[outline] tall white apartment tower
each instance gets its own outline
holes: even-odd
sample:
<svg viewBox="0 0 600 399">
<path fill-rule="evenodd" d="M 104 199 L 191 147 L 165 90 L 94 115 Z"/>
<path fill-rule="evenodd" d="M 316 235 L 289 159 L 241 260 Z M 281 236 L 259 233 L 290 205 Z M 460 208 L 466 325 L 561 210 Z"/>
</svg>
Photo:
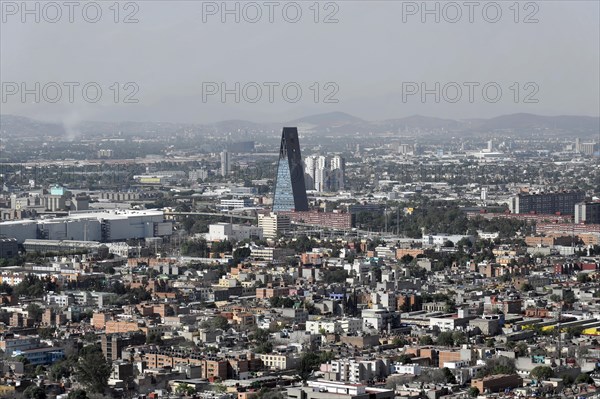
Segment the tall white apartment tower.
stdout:
<svg viewBox="0 0 600 399">
<path fill-rule="evenodd" d="M 316 156 L 310 156 L 306 157 L 304 162 L 305 166 L 304 170 L 305 174 L 305 184 L 307 190 L 315 190 L 315 176 L 316 160 Z"/>
<path fill-rule="evenodd" d="M 331 163 L 331 168 L 330 189 L 334 191 L 339 191 L 345 189 L 345 161 L 341 156 L 337 155 L 332 158 Z"/>
<path fill-rule="evenodd" d="M 315 176 L 315 189 L 319 192 L 327 191 L 329 188 L 329 163 L 327 157 L 323 156 L 316 157 Z"/>
<path fill-rule="evenodd" d="M 227 150 L 223 150 L 220 155 L 221 159 L 221 174 L 222 176 L 226 176 L 229 174 L 230 170 L 230 158 L 229 154 Z"/>
</svg>

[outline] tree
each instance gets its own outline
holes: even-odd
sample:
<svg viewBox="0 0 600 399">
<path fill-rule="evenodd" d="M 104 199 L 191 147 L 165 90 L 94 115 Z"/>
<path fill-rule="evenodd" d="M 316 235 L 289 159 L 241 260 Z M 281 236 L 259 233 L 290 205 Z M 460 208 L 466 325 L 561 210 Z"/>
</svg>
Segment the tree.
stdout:
<svg viewBox="0 0 600 399">
<path fill-rule="evenodd" d="M 271 353 L 273 350 L 273 344 L 270 342 L 262 342 L 255 347 L 254 352 L 258 353 L 263 354 Z"/>
<path fill-rule="evenodd" d="M 531 284 L 527 283 L 523 283 L 521 286 L 521 291 L 527 292 L 530 291 L 534 290 L 534 288 Z"/>
<path fill-rule="evenodd" d="M 554 302 L 559 302 L 561 301 L 561 297 L 560 296 L 556 294 L 551 294 L 553 295 L 550 295 L 549 299 Z"/>
<path fill-rule="evenodd" d="M 211 321 L 211 326 L 215 329 L 220 329 L 224 330 L 228 329 L 229 325 L 229 323 L 227 318 L 223 316 L 217 315 Z"/>
<path fill-rule="evenodd" d="M 323 275 L 323 281 L 327 284 L 337 283 L 341 283 L 345 282 L 345 281 L 348 276 L 348 272 L 343 269 L 322 269 Z"/>
<path fill-rule="evenodd" d="M 216 253 L 227 253 L 232 251 L 233 249 L 231 242 L 227 240 L 222 240 L 224 241 L 213 242 L 211 245 L 211 252 Z"/>
<path fill-rule="evenodd" d="M 446 302 L 444 311 L 447 313 L 452 313 L 456 312 L 457 309 L 454 300 L 448 300 Z"/>
<path fill-rule="evenodd" d="M 81 389 L 74 389 L 76 390 L 71 391 L 68 396 L 67 399 L 88 399 L 86 391 Z"/>
<path fill-rule="evenodd" d="M 146 338 L 146 344 L 151 344 L 162 345 L 163 342 L 160 334 L 152 332 L 153 333 L 148 334 Z"/>
<path fill-rule="evenodd" d="M 243 260 L 247 258 L 251 255 L 251 251 L 250 248 L 246 247 L 241 247 L 243 248 L 238 248 L 234 250 L 233 255 L 233 263 L 236 264 Z"/>
<path fill-rule="evenodd" d="M 53 364 L 50 368 L 50 377 L 53 381 L 58 382 L 64 377 L 69 377 L 71 373 L 70 366 L 65 360 Z"/>
<path fill-rule="evenodd" d="M 56 290 L 56 284 L 49 277 L 45 277 L 41 279 L 35 275 L 30 274 L 25 276 L 21 282 L 15 287 L 13 292 L 17 296 L 24 296 L 34 298 L 42 297 L 46 291 Z"/>
<path fill-rule="evenodd" d="M 428 335 L 424 335 L 419 338 L 419 344 L 422 345 L 433 345 L 434 342 L 433 341 L 432 337 Z"/>
<path fill-rule="evenodd" d="M 477 397 L 480 393 L 479 389 L 476 387 L 470 387 L 467 392 L 468 392 L 469 396 L 473 397 Z"/>
<path fill-rule="evenodd" d="M 203 257 L 207 257 L 208 247 L 207 242 L 202 239 L 200 240 L 193 240 L 182 243 L 181 247 L 181 251 L 182 255 L 188 256 Z"/>
<path fill-rule="evenodd" d="M 294 306 L 295 302 L 294 300 L 288 297 L 273 296 L 269 300 L 272 308 L 291 308 Z"/>
<path fill-rule="evenodd" d="M 467 342 L 467 338 L 465 334 L 463 332 L 459 331 L 456 331 L 452 333 L 452 337 L 455 346 L 459 346 L 466 343 Z"/>
<path fill-rule="evenodd" d="M 530 373 L 531 377 L 536 379 L 537 380 L 548 380 L 548 379 L 553 377 L 554 376 L 554 372 L 552 368 L 548 366 L 535 366 Z"/>
<path fill-rule="evenodd" d="M 422 371 L 421 375 L 417 377 L 417 381 L 425 383 L 429 383 L 442 384 L 447 382 L 447 378 L 445 372 L 441 369 L 426 369 Z"/>
<path fill-rule="evenodd" d="M 415 258 L 411 255 L 409 254 L 405 254 L 407 255 L 402 256 L 400 260 L 403 264 L 407 265 Z"/>
<path fill-rule="evenodd" d="M 587 275 L 589 274 L 583 273 L 579 273 L 577 276 L 577 281 L 580 283 L 587 283 L 591 281 L 591 278 Z"/>
<path fill-rule="evenodd" d="M 227 389 L 224 384 L 219 383 L 215 385 L 215 391 L 218 393 L 223 393 L 227 391 Z"/>
<path fill-rule="evenodd" d="M 46 393 L 44 388 L 34 385 L 30 385 L 32 386 L 27 387 L 23 392 L 24 397 L 28 399 L 46 399 L 47 397 Z"/>
<path fill-rule="evenodd" d="M 575 296 L 574 292 L 572 290 L 568 290 L 563 293 L 563 302 L 568 305 L 571 305 L 577 301 L 577 299 Z"/>
<path fill-rule="evenodd" d="M 478 376 L 479 378 L 484 377 L 489 375 L 502 374 L 514 374 L 516 371 L 515 360 L 504 356 L 499 356 L 499 357 L 487 360 L 485 366 L 479 371 Z"/>
<path fill-rule="evenodd" d="M 313 372 L 317 370 L 318 367 L 321 363 L 321 358 L 317 353 L 313 352 L 305 352 L 300 359 L 298 370 L 298 374 L 304 383 L 311 376 Z"/>
<path fill-rule="evenodd" d="M 90 345 L 83 348 L 80 352 L 78 362 L 76 366 L 76 373 L 77 379 L 91 391 L 99 393 L 103 393 L 107 385 L 109 377 L 111 373 L 111 365 L 106 360 L 99 346 L 95 345 Z"/>
<path fill-rule="evenodd" d="M 270 389 L 263 388 L 258 394 L 257 399 L 284 399 L 284 397 L 282 393 L 269 390 Z"/>
<path fill-rule="evenodd" d="M 454 342 L 453 336 L 452 332 L 446 331 L 448 332 L 441 332 L 437 338 L 436 343 L 437 345 L 444 346 L 449 346 L 449 347 L 453 346 Z"/>
<path fill-rule="evenodd" d="M 529 349 L 528 345 L 524 342 L 520 342 L 516 345 L 515 349 L 516 355 L 520 357 L 522 357 L 527 356 Z"/>
<path fill-rule="evenodd" d="M 408 340 L 401 336 L 395 336 L 392 342 L 394 346 L 402 346 L 402 347 L 409 344 Z"/>
<path fill-rule="evenodd" d="M 193 395 L 196 391 L 196 389 L 192 386 L 186 383 L 181 383 L 177 385 L 176 389 L 176 393 L 183 395 L 189 396 Z"/>
<path fill-rule="evenodd" d="M 39 328 L 38 331 L 38 335 L 39 335 L 41 339 L 51 339 L 56 330 L 55 328 L 50 327 L 48 328 Z"/>
<path fill-rule="evenodd" d="M 594 382 L 593 378 L 588 374 L 584 373 L 580 373 L 575 380 L 575 383 L 584 383 L 593 384 Z"/>
<path fill-rule="evenodd" d="M 455 384 L 457 383 L 456 379 L 454 375 L 448 367 L 444 367 L 442 370 L 446 379 L 446 382 L 450 384 Z"/>
<path fill-rule="evenodd" d="M 13 291 L 13 287 L 10 285 L 5 281 L 3 281 L 0 285 L 0 293 L 5 293 L 8 295 L 12 295 Z"/>
<path fill-rule="evenodd" d="M 568 374 L 564 374 L 562 377 L 562 381 L 564 386 L 571 386 L 575 380 L 572 376 Z"/>
<path fill-rule="evenodd" d="M 412 356 L 405 354 L 403 354 L 396 360 L 400 363 L 404 365 L 405 364 L 411 364 L 412 362 Z"/>
<path fill-rule="evenodd" d="M 27 307 L 27 313 L 31 319 L 32 318 L 36 323 L 38 323 L 42 321 L 42 315 L 44 312 L 40 306 L 34 303 L 30 303 Z"/>
</svg>

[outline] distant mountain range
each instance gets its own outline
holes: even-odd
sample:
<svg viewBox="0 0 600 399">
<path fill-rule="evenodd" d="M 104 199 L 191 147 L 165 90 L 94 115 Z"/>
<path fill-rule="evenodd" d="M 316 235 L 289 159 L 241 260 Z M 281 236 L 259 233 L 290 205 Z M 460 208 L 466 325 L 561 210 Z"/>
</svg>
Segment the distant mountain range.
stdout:
<svg viewBox="0 0 600 399">
<path fill-rule="evenodd" d="M 97 122 L 87 121 L 72 125 L 42 122 L 22 116 L 0 115 L 0 134 L 5 135 L 18 135 L 18 137 L 33 137 L 70 135 L 76 133 L 85 136 L 97 134 L 113 134 L 117 133 L 143 135 L 169 134 L 184 129 L 197 129 L 217 133 L 227 133 L 245 130 L 266 131 L 278 130 L 283 126 L 297 126 L 307 133 L 355 133 L 360 132 L 391 133 L 448 132 L 458 133 L 463 132 L 468 134 L 479 133 L 487 133 L 510 130 L 521 134 L 546 131 L 568 135 L 596 136 L 600 131 L 600 118 L 585 116 L 546 116 L 523 113 L 504 115 L 488 119 L 477 119 L 455 120 L 416 115 L 401 118 L 378 121 L 367 121 L 343 112 L 332 112 L 322 114 L 312 115 L 282 123 L 259 123 L 240 120 L 228 120 L 210 124 L 199 124 L 160 122 Z"/>
</svg>

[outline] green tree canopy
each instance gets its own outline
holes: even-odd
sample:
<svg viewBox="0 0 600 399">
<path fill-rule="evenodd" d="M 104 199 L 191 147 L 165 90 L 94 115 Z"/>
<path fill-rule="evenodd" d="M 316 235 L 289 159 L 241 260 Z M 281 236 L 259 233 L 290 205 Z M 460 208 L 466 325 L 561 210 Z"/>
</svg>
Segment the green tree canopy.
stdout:
<svg viewBox="0 0 600 399">
<path fill-rule="evenodd" d="M 34 385 L 32 385 L 28 387 L 23 391 L 23 396 L 28 399 L 46 399 L 47 397 L 46 393 L 44 388 Z"/>
<path fill-rule="evenodd" d="M 419 344 L 422 345 L 432 345 L 435 343 L 430 335 L 424 335 L 419 338 Z"/>
<path fill-rule="evenodd" d="M 78 362 L 76 366 L 76 375 L 79 382 L 86 386 L 91 392 L 103 393 L 107 385 L 109 377 L 111 373 L 111 364 L 107 362 L 99 346 L 97 345 L 88 345 L 80 351 Z"/>
<path fill-rule="evenodd" d="M 448 346 L 450 347 L 454 345 L 453 333 L 449 331 L 445 332 L 441 332 L 438 336 L 436 340 L 436 344 L 439 345 L 444 346 Z"/>
<path fill-rule="evenodd" d="M 575 380 L 576 383 L 584 383 L 593 384 L 594 382 L 593 378 L 588 374 L 586 373 L 580 373 Z"/>
<path fill-rule="evenodd" d="M 515 360 L 504 356 L 499 356 L 499 357 L 487 360 L 486 365 L 482 368 L 478 374 L 480 378 L 485 376 L 499 374 L 514 374 L 516 371 Z"/>
<path fill-rule="evenodd" d="M 538 380 L 548 380 L 548 379 L 553 377 L 554 376 L 554 372 L 552 368 L 548 366 L 542 365 L 538 366 L 537 366 L 531 370 L 530 375 L 534 378 Z"/>
<path fill-rule="evenodd" d="M 88 397 L 86 391 L 82 389 L 76 389 L 72 391 L 71 391 L 68 396 L 68 399 L 88 399 Z"/>
</svg>

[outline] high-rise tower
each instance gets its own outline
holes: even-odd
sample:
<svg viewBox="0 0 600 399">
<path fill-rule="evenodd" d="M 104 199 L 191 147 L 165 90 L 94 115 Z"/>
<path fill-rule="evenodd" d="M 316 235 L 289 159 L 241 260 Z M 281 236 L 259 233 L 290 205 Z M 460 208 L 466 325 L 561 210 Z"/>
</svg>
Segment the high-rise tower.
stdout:
<svg viewBox="0 0 600 399">
<path fill-rule="evenodd" d="M 301 156 L 297 128 L 293 127 L 284 127 L 282 134 L 273 203 L 273 211 L 308 211 L 308 201 L 306 193 L 303 164 Z"/>
<path fill-rule="evenodd" d="M 230 170 L 230 158 L 229 154 L 227 150 L 223 150 L 220 155 L 221 159 L 221 174 L 222 176 L 226 176 L 229 174 Z"/>
<path fill-rule="evenodd" d="M 337 155 L 332 158 L 331 163 L 331 168 L 330 189 L 333 191 L 339 191 L 345 189 L 345 161 L 341 156 Z"/>
</svg>

